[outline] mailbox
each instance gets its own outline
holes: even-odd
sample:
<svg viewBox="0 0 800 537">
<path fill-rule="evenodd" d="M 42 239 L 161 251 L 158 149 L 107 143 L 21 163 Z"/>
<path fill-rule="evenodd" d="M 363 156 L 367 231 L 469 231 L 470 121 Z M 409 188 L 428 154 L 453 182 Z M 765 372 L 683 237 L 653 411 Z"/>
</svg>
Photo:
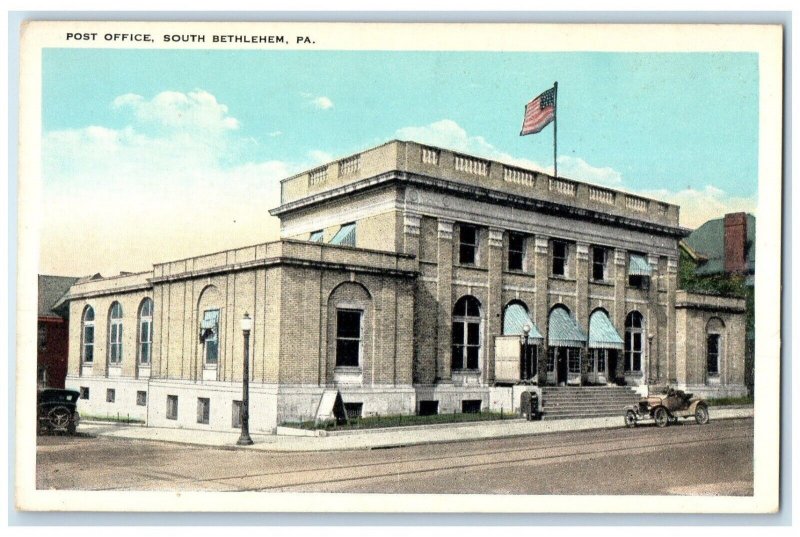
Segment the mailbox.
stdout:
<svg viewBox="0 0 800 537">
<path fill-rule="evenodd" d="M 520 410 L 521 416 L 529 421 L 540 419 L 539 408 L 539 398 L 537 392 L 525 391 L 521 394 Z"/>
</svg>

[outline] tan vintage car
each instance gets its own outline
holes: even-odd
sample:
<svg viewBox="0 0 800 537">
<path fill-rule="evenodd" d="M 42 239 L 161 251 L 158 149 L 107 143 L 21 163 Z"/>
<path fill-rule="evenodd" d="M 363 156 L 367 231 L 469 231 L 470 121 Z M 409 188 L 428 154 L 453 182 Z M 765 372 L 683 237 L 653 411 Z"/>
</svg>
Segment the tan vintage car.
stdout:
<svg viewBox="0 0 800 537">
<path fill-rule="evenodd" d="M 702 425 L 709 422 L 708 403 L 703 399 L 684 392 L 667 387 L 660 395 L 652 395 L 641 399 L 637 405 L 631 405 L 625 408 L 625 423 L 627 427 L 634 428 L 641 419 L 653 419 L 658 427 L 665 427 L 671 423 L 676 423 L 679 418 L 689 418 L 694 417 L 697 423 Z"/>
</svg>

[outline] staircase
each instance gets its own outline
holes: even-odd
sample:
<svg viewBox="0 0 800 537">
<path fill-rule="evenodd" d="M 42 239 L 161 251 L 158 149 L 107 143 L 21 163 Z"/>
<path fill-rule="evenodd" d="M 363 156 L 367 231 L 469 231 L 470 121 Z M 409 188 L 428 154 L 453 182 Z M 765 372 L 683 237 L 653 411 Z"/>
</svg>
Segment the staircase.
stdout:
<svg viewBox="0 0 800 537">
<path fill-rule="evenodd" d="M 543 387 L 542 392 L 542 407 L 543 419 L 586 418 L 608 416 L 623 416 L 623 410 L 628 405 L 635 404 L 640 400 L 640 396 L 633 388 L 620 386 L 582 386 L 580 387 Z"/>
</svg>

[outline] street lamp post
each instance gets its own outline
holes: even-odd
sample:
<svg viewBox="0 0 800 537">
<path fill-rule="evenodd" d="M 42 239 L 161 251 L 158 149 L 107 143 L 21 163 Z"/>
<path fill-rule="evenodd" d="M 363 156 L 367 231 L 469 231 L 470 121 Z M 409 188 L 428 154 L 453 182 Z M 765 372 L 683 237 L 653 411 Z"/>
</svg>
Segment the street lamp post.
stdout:
<svg viewBox="0 0 800 537">
<path fill-rule="evenodd" d="M 245 313 L 241 321 L 241 326 L 243 334 L 244 342 L 243 373 L 243 390 L 241 412 L 241 433 L 236 445 L 251 445 L 254 443 L 249 434 L 249 338 L 253 323 L 248 313 Z"/>
<path fill-rule="evenodd" d="M 520 374 L 522 380 L 530 380 L 531 377 L 529 369 L 528 349 L 529 337 L 529 333 L 531 329 L 530 325 L 526 323 L 522 328 L 523 332 L 522 338 L 523 348 L 523 354 L 521 362 L 521 376 Z"/>
</svg>

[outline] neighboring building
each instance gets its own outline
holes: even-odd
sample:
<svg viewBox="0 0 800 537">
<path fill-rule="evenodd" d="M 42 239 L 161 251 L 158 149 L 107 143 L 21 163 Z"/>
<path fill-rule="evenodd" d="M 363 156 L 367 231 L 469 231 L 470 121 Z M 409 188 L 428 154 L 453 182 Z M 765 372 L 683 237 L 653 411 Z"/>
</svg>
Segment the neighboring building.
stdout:
<svg viewBox="0 0 800 537">
<path fill-rule="evenodd" d="M 246 311 L 254 320 L 251 336 L 251 429 L 272 432 L 280 422 L 323 417 L 339 393 L 349 415 L 443 413 L 519 407 L 519 392 L 536 382 L 563 386 L 625 384 L 642 391 L 668 383 L 707 395 L 743 393 L 743 300 L 714 298 L 677 291 L 678 243 L 689 231 L 678 226 L 678 206 L 416 143 L 393 141 L 281 181 L 281 205 L 270 212 L 281 219 L 281 241 L 155 265 L 152 271 L 81 282 L 70 290 L 71 331 L 68 385 L 83 390 L 88 414 L 129 414 L 153 425 L 225 429 L 238 426 L 243 348 L 239 322 Z M 522 356 L 521 330 L 530 325 L 528 356 Z"/>
<path fill-rule="evenodd" d="M 679 287 L 697 293 L 745 297 L 746 306 L 745 383 L 752 394 L 754 386 L 754 355 L 755 351 L 754 306 L 755 245 L 756 227 L 756 216 L 744 213 L 730 213 L 721 218 L 708 221 L 692 232 L 681 243 L 681 261 Z"/>
<path fill-rule="evenodd" d="M 69 277 L 38 275 L 38 314 L 37 347 L 37 383 L 39 387 L 48 387 L 63 388 L 67 371 L 68 349 L 68 335 L 69 309 L 68 305 L 63 299 L 77 278 Z"/>
</svg>

